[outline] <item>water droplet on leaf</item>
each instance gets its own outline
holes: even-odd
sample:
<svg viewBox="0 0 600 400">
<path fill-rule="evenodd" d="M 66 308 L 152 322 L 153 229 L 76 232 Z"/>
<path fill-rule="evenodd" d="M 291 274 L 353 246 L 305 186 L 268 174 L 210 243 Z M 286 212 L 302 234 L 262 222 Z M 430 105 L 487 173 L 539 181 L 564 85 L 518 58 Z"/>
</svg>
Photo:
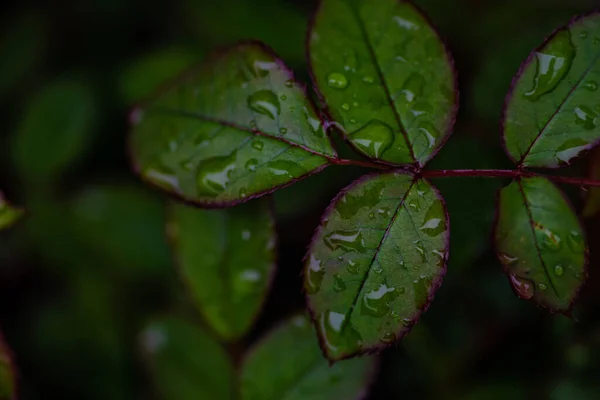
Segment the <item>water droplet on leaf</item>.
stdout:
<svg viewBox="0 0 600 400">
<path fill-rule="evenodd" d="M 261 140 L 255 139 L 252 142 L 251 146 L 255 149 L 260 151 L 263 149 L 264 145 L 264 144 Z"/>
<path fill-rule="evenodd" d="M 345 290 L 346 289 L 346 285 L 345 283 L 339 274 L 335 274 L 334 277 L 334 291 L 339 292 L 341 292 Z"/>
<path fill-rule="evenodd" d="M 222 157 L 215 157 L 204 161 L 199 164 L 197 175 L 197 186 L 198 194 L 215 197 L 222 193 L 226 189 L 236 167 L 237 157 L 237 152 L 233 152 L 232 154 Z"/>
<path fill-rule="evenodd" d="M 558 147 L 556 152 L 555 157 L 559 165 L 562 164 L 569 164 L 571 160 L 585 151 L 589 148 L 590 144 L 582 139 L 576 138 L 574 139 L 570 139 Z"/>
<path fill-rule="evenodd" d="M 446 231 L 447 225 L 446 227 L 445 215 L 444 211 L 440 202 L 435 202 L 428 210 L 425 216 L 423 225 L 421 226 L 420 230 L 424 232 L 431 237 L 435 237 L 442 233 Z"/>
<path fill-rule="evenodd" d="M 363 77 L 363 82 L 367 84 L 373 84 L 375 80 L 372 76 L 368 75 Z"/>
<path fill-rule="evenodd" d="M 328 86 L 329 86 L 336 89 L 344 89 L 348 86 L 349 82 L 345 75 L 335 72 L 337 73 L 332 73 L 328 75 L 327 80 Z"/>
<path fill-rule="evenodd" d="M 358 268 L 357 264 L 353 261 L 352 260 L 348 260 L 348 262 L 346 268 L 349 273 L 353 275 L 357 274 L 358 272 Z"/>
<path fill-rule="evenodd" d="M 306 274 L 305 288 L 308 293 L 311 294 L 317 293 L 320 290 L 323 279 L 325 272 L 324 268 L 321 267 L 321 260 L 315 258 L 315 256 L 311 254 Z"/>
<path fill-rule="evenodd" d="M 389 287 L 385 284 L 381 284 L 377 289 L 367 292 L 363 297 L 361 313 L 377 317 L 382 317 L 389 312 L 389 303 L 398 297 L 399 294 L 394 287 Z"/>
<path fill-rule="evenodd" d="M 365 252 L 363 234 L 357 229 L 354 230 L 336 230 L 326 235 L 323 240 L 327 247 L 333 250 L 340 248 L 346 251 L 355 252 Z"/>
<path fill-rule="evenodd" d="M 386 332 L 380 337 L 380 341 L 385 344 L 390 344 L 396 341 L 396 334 L 393 332 Z"/>
<path fill-rule="evenodd" d="M 405 81 L 402 88 L 401 92 L 405 100 L 410 103 L 414 102 L 418 97 L 422 96 L 424 87 L 426 82 L 424 77 L 420 73 L 413 72 Z"/>
<path fill-rule="evenodd" d="M 344 111 L 349 111 L 350 109 L 350 105 L 347 103 L 343 103 L 341 107 Z"/>
<path fill-rule="evenodd" d="M 350 138 L 354 145 L 364 152 L 377 158 L 381 157 L 385 151 L 391 147 L 394 137 L 392 129 L 386 124 L 378 120 L 373 119 L 363 127 L 352 134 Z"/>
<path fill-rule="evenodd" d="M 533 282 L 527 279 L 519 277 L 513 274 L 509 274 L 509 278 L 512 286 L 519 297 L 527 300 L 532 298 L 535 290 Z"/>
<path fill-rule="evenodd" d="M 598 83 L 595 81 L 586 81 L 583 86 L 586 89 L 590 91 L 596 91 L 598 88 Z"/>
<path fill-rule="evenodd" d="M 538 287 L 541 291 L 543 291 L 547 289 L 547 287 L 544 283 L 540 283 L 539 282 Z"/>
<path fill-rule="evenodd" d="M 562 276 L 564 273 L 564 268 L 560 265 L 556 265 L 554 268 L 554 273 L 558 276 Z"/>
<path fill-rule="evenodd" d="M 590 130 L 596 127 L 595 119 L 596 121 L 597 114 L 588 107 L 584 105 L 579 105 L 574 109 L 575 119 L 575 123 L 581 126 L 586 129 Z"/>
<path fill-rule="evenodd" d="M 281 106 L 276 94 L 269 90 L 262 90 L 250 95 L 247 99 L 247 103 L 249 108 L 254 111 L 275 120 L 280 113 Z"/>
</svg>

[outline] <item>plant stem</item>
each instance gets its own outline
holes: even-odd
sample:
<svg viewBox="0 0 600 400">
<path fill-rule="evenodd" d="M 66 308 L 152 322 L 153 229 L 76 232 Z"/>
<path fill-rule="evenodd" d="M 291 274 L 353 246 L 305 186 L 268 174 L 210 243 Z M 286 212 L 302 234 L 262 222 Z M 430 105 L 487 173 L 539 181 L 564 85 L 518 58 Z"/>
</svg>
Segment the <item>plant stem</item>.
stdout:
<svg viewBox="0 0 600 400">
<path fill-rule="evenodd" d="M 418 175 L 425 178 L 463 177 L 478 177 L 501 178 L 538 177 L 544 177 L 557 183 L 585 186 L 595 186 L 600 187 L 600 180 L 586 178 L 546 175 L 538 173 L 516 169 L 512 170 L 488 169 L 456 169 L 454 170 L 427 170 L 417 171 Z M 351 165 L 378 169 L 383 170 L 393 170 L 395 167 L 382 164 L 378 164 L 370 161 L 364 161 L 340 159 L 332 159 L 331 162 L 336 165 Z"/>
</svg>

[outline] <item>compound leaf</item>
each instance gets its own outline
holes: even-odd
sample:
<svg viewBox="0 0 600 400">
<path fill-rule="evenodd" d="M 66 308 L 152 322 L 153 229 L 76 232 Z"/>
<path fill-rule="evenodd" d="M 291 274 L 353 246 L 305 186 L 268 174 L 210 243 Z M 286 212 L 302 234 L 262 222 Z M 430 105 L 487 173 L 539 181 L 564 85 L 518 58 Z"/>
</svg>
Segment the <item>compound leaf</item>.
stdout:
<svg viewBox="0 0 600 400">
<path fill-rule="evenodd" d="M 313 327 L 307 317 L 297 316 L 290 319 L 271 332 L 249 351 L 243 364 L 241 376 L 241 400 L 252 400 L 274 399 L 283 400 L 314 400 L 361 399 L 365 397 L 369 383 L 374 375 L 376 365 L 374 357 L 350 360 L 330 366 L 319 350 Z"/>
<path fill-rule="evenodd" d="M 444 203 L 438 191 L 426 181 L 400 171 L 362 177 L 342 191 L 330 205 L 308 251 L 304 272 L 304 285 L 324 353 L 332 361 L 382 349 L 406 334 L 429 304 L 445 273 L 449 242 L 449 223 Z"/>
<path fill-rule="evenodd" d="M 149 367 L 156 385 L 164 400 L 182 400 L 217 399 L 230 400 L 234 398 L 234 371 L 226 353 L 221 347 L 211 336 L 198 326 L 179 318 L 170 316 L 152 321 L 143 331 L 140 338 L 142 350 L 149 362 Z"/>
<path fill-rule="evenodd" d="M 223 210 L 203 210 L 180 204 L 172 204 L 168 225 L 168 231 L 182 278 L 190 289 L 194 302 L 212 328 L 222 337 L 229 340 L 239 338 L 249 330 L 263 303 L 271 281 L 275 267 L 275 256 L 274 251 L 276 240 L 273 218 L 266 200 L 257 200 L 234 208 Z"/>
<path fill-rule="evenodd" d="M 394 164 L 417 164 L 421 167 L 437 152 L 449 135 L 453 126 L 458 104 L 455 72 L 452 59 L 438 35 L 425 16 L 409 2 L 394 0 L 369 1 L 365 0 L 323 0 L 315 16 L 308 40 L 310 62 L 315 82 L 327 105 L 329 112 L 354 147 L 371 158 Z"/>
<path fill-rule="evenodd" d="M 173 85 L 148 103 L 135 109 L 131 117 L 133 128 L 130 145 L 134 164 L 143 179 L 183 199 L 209 207 L 226 206 L 268 193 L 322 169 L 328 165 L 329 159 L 336 156 L 317 113 L 302 87 L 295 82 L 292 74 L 270 49 L 257 42 L 249 42 L 232 47 L 209 60 L 202 66 L 186 73 Z"/>
<path fill-rule="evenodd" d="M 545 41 L 542 46 L 531 53 L 515 77 L 506 99 L 503 120 L 503 138 L 508 156 L 520 166 L 555 168 L 568 163 L 574 158 L 596 145 L 600 139 L 600 123 L 596 120 L 600 110 L 596 100 L 600 77 L 600 13 L 593 13 L 575 19 L 566 26 L 558 30 Z"/>
<path fill-rule="evenodd" d="M 561 191 L 546 178 L 537 177 L 516 180 L 504 188 L 499 193 L 495 239 L 499 259 L 508 274 L 513 289 L 519 297 L 533 300 L 538 304 L 552 311 L 568 311 L 586 276 L 585 266 L 587 259 L 588 250 L 582 227 L 577 217 Z"/>
</svg>

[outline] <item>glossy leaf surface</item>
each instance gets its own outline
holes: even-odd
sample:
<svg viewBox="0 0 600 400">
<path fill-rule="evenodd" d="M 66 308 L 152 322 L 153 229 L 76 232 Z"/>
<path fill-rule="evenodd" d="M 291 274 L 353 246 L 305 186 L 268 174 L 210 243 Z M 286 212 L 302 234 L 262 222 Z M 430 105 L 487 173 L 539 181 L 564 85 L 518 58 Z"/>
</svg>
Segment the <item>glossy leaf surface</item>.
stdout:
<svg viewBox="0 0 600 400">
<path fill-rule="evenodd" d="M 16 389 L 15 380 L 15 376 L 11 359 L 8 348 L 5 345 L 2 340 L 2 337 L 0 337 L 0 400 L 11 400 L 15 399 Z"/>
<path fill-rule="evenodd" d="M 250 400 L 276 399 L 281 400 L 332 400 L 343 399 L 348 400 L 364 398 L 371 379 L 375 373 L 376 365 L 374 357 L 365 357 L 346 361 L 330 366 L 319 350 L 313 327 L 307 317 L 297 315 L 275 329 L 250 350 L 243 364 L 241 378 L 241 400 Z"/>
<path fill-rule="evenodd" d="M 172 204 L 168 225 L 168 232 L 171 237 L 174 251 L 182 278 L 189 288 L 194 301 L 206 320 L 219 335 L 226 339 L 238 338 L 247 332 L 259 311 L 268 291 L 275 266 L 275 235 L 274 222 L 266 200 L 259 200 L 226 210 L 203 210 L 180 204 Z"/>
<path fill-rule="evenodd" d="M 93 127 L 95 110 L 93 94 L 89 86 L 82 82 L 74 80 L 62 80 L 50 84 L 42 89 L 33 97 L 24 114 L 12 139 L 11 153 L 19 172 L 29 181 L 44 182 L 48 179 L 55 179 L 71 164 L 82 156 L 92 138 L 91 131 Z"/>
<path fill-rule="evenodd" d="M 142 333 L 141 338 L 142 349 L 149 362 L 149 366 L 154 378 L 155 383 L 164 400 L 221 399 L 226 400 L 234 398 L 234 371 L 226 353 L 214 339 L 198 326 L 177 317 L 165 317 L 149 324 Z"/>
<path fill-rule="evenodd" d="M 1 192 L 0 193 L 0 230 L 7 228 L 16 222 L 23 214 L 23 210 L 18 208 L 13 207 L 12 205 L 5 200 Z"/>
<path fill-rule="evenodd" d="M 538 49 L 534 51 L 524 63 L 514 80 L 506 100 L 503 122 L 503 139 L 510 158 L 519 165 L 534 167 L 546 167 L 555 168 L 569 163 L 573 159 L 597 144 L 600 137 L 600 121 L 597 117 L 600 112 L 600 106 L 597 101 L 600 78 L 600 13 L 595 13 L 575 19 L 565 27 L 557 31 Z"/>
<path fill-rule="evenodd" d="M 509 276 L 510 282 L 516 294 L 521 298 L 533 300 L 540 305 L 553 311 L 568 311 L 586 276 L 585 266 L 588 252 L 582 227 L 571 207 L 560 190 L 545 178 L 536 178 L 517 179 L 499 192 L 497 223 L 495 230 L 495 242 L 499 259 Z"/>
<path fill-rule="evenodd" d="M 449 241 L 449 225 L 444 203 L 437 190 L 426 181 L 399 172 L 362 177 L 340 193 L 327 210 L 309 248 L 304 269 L 304 285 L 324 352 L 330 360 L 336 360 L 367 352 L 379 350 L 404 336 L 428 306 L 445 273 Z"/>
<path fill-rule="evenodd" d="M 209 61 L 199 68 L 182 76 L 171 88 L 157 95 L 155 100 L 134 111 L 132 115 L 133 130 L 131 140 L 133 160 L 138 171 L 145 180 L 181 198 L 208 206 L 222 206 L 249 199 L 274 190 L 325 167 L 335 153 L 316 113 L 304 90 L 296 84 L 292 74 L 274 54 L 259 43 L 252 42 L 235 46 Z"/>
<path fill-rule="evenodd" d="M 370 1 L 362 0 L 323 0 L 317 12 L 309 37 L 309 56 L 314 78 L 333 118 L 354 146 L 369 157 L 394 164 L 418 163 L 421 167 L 437 152 L 451 131 L 456 112 L 458 94 L 455 85 L 456 78 L 452 60 L 440 39 L 423 14 L 409 2 L 393 0 Z"/>
</svg>

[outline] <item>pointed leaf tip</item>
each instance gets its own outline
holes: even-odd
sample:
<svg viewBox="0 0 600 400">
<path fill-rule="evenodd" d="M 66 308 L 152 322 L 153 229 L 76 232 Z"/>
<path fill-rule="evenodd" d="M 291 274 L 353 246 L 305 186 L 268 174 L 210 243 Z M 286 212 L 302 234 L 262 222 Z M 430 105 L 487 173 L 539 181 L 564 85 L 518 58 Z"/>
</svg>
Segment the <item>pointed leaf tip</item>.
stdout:
<svg viewBox="0 0 600 400">
<path fill-rule="evenodd" d="M 575 18 L 569 24 L 553 33 L 538 49 L 534 50 L 523 64 L 514 79 L 506 99 L 503 115 L 502 136 L 508 156 L 520 166 L 557 168 L 569 164 L 573 159 L 582 155 L 600 142 L 600 107 L 596 104 L 597 92 L 600 81 L 600 14 L 596 12 Z"/>
<path fill-rule="evenodd" d="M 584 232 L 580 222 L 561 191 L 546 178 L 526 178 L 520 180 L 516 180 L 500 191 L 494 236 L 498 257 L 507 272 L 512 287 L 519 297 L 532 300 L 541 306 L 553 311 L 568 312 L 587 275 L 585 269 L 588 253 Z"/>
<path fill-rule="evenodd" d="M 400 171 L 363 177 L 341 192 L 327 210 L 309 248 L 304 269 L 304 286 L 324 353 L 332 361 L 377 351 L 388 346 L 405 335 L 428 306 L 445 273 L 449 244 L 449 221 L 443 200 L 436 189 L 426 181 Z"/>
<path fill-rule="evenodd" d="M 308 35 L 309 59 L 315 83 L 328 107 L 328 111 L 354 147 L 369 157 L 395 165 L 416 164 L 422 167 L 441 147 L 451 132 L 458 107 L 457 80 L 452 58 L 427 18 L 411 2 L 392 0 L 369 1 L 363 0 L 322 0 Z"/>
<path fill-rule="evenodd" d="M 130 143 L 133 165 L 144 180 L 185 200 L 208 207 L 224 207 L 263 195 L 323 169 L 336 154 L 331 145 L 318 115 L 303 89 L 295 81 L 291 72 L 267 47 L 255 41 L 234 46 L 208 60 L 198 69 L 186 72 L 168 89 L 156 95 L 152 101 L 135 109 L 131 116 L 132 128 Z"/>
</svg>

